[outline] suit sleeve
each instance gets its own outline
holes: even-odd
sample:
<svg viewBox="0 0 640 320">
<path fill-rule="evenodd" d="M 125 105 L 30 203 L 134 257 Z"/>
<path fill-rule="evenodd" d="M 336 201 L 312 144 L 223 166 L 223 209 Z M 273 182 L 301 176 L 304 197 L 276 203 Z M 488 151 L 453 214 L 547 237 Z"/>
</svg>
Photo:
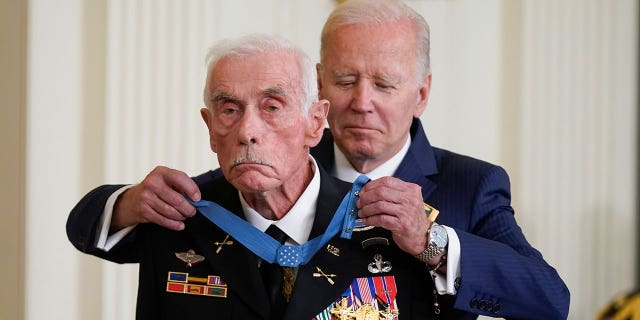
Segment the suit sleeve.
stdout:
<svg viewBox="0 0 640 320">
<path fill-rule="evenodd" d="M 66 230 L 68 238 L 73 245 L 80 251 L 111 261 L 119 263 L 130 263 L 139 262 L 137 245 L 135 239 L 138 232 L 137 228 L 132 231 L 113 248 L 108 252 L 101 250 L 96 247 L 96 239 L 101 218 L 106 203 L 109 196 L 125 185 L 104 185 L 96 188 L 83 197 L 71 211 L 66 224 Z"/>
<path fill-rule="evenodd" d="M 461 244 L 461 277 L 454 308 L 483 315 L 516 318 L 539 319 L 567 319 L 569 306 L 569 291 L 555 269 L 546 263 L 541 254 L 528 243 L 522 231 L 516 222 L 510 202 L 509 179 L 507 174 L 502 168 L 494 166 L 481 180 L 477 188 L 470 225 L 472 231 L 456 230 Z"/>
</svg>

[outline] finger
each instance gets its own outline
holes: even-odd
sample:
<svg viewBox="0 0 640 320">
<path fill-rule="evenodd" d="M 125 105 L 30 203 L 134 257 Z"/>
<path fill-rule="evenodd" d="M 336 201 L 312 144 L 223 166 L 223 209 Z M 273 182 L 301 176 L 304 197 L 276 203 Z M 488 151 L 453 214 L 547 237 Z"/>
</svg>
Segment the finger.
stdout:
<svg viewBox="0 0 640 320">
<path fill-rule="evenodd" d="M 400 204 L 382 200 L 373 202 L 365 203 L 360 207 L 358 213 L 358 217 L 365 218 L 372 217 L 376 215 L 389 215 L 397 217 L 399 216 L 403 206 Z"/>
<path fill-rule="evenodd" d="M 185 213 L 181 212 L 177 209 L 175 204 L 168 203 L 164 200 L 157 194 L 149 193 L 144 202 L 148 205 L 151 218 L 151 214 L 156 214 L 168 219 L 179 221 L 181 221 L 191 216 L 191 213 Z M 164 192 L 173 193 L 173 198 L 181 198 L 181 200 L 188 204 L 184 198 L 179 194 L 169 189 Z M 176 199 L 175 201 L 180 201 Z M 195 207 L 193 210 L 195 211 Z"/>
<path fill-rule="evenodd" d="M 396 178 L 388 177 L 383 177 L 366 184 L 361 190 L 359 200 L 364 203 L 379 201 L 388 201 L 398 203 L 402 203 L 415 204 L 422 203 L 421 186 L 412 183 L 408 183 Z"/>
<path fill-rule="evenodd" d="M 370 226 L 380 227 L 388 230 L 392 232 L 397 232 L 401 229 L 400 224 L 398 217 L 386 214 L 375 214 L 362 218 L 365 225 Z"/>
<path fill-rule="evenodd" d="M 197 210 L 184 198 L 183 194 L 189 195 L 193 199 L 200 199 L 200 193 L 196 183 L 183 172 L 165 167 L 158 166 L 144 179 L 142 183 L 144 190 L 150 192 L 150 194 L 146 194 L 150 205 L 158 212 L 170 218 L 174 218 L 170 209 L 165 207 L 165 204 L 173 208 L 176 212 L 184 217 L 190 217 L 194 215 Z M 159 198 L 160 202 L 156 202 Z"/>
<path fill-rule="evenodd" d="M 195 207 L 189 203 L 182 193 L 168 186 L 163 186 L 156 194 L 158 198 L 155 209 L 164 214 L 168 217 L 173 217 L 172 213 L 174 212 L 180 215 L 181 217 L 186 218 L 190 217 L 194 215 L 196 211 Z"/>
<path fill-rule="evenodd" d="M 146 212 L 145 216 L 145 220 L 149 223 L 153 223 L 172 230 L 179 231 L 184 230 L 184 222 L 175 219 L 169 218 L 160 213 L 156 211 L 151 207 L 149 207 L 144 211 Z"/>
<path fill-rule="evenodd" d="M 363 186 L 362 190 L 367 191 L 371 191 L 382 188 L 388 188 L 398 190 L 407 190 L 414 189 L 421 190 L 420 186 L 412 183 L 406 182 L 400 179 L 393 177 L 388 176 L 382 177 L 371 181 Z"/>
<path fill-rule="evenodd" d="M 364 205 L 359 211 L 358 215 L 366 225 L 378 226 L 393 231 L 412 233 L 416 230 L 423 229 L 424 225 L 428 223 L 428 219 L 424 212 L 422 207 L 417 207 L 413 205 L 400 204 L 387 201 L 378 201 Z"/>
<path fill-rule="evenodd" d="M 184 172 L 172 169 L 168 169 L 167 173 L 162 176 L 165 180 L 166 184 L 179 193 L 187 195 L 191 200 L 195 201 L 199 201 L 201 197 L 200 191 L 196 183 Z"/>
</svg>

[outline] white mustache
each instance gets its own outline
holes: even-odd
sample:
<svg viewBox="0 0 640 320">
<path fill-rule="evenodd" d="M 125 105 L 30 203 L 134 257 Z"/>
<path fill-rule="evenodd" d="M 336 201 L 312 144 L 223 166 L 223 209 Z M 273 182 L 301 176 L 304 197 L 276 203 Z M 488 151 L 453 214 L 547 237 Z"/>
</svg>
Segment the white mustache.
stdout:
<svg viewBox="0 0 640 320">
<path fill-rule="evenodd" d="M 248 154 L 242 155 L 237 157 L 232 160 L 232 167 L 234 167 L 241 164 L 256 164 L 270 166 L 272 165 L 267 161 L 254 154 L 250 153 L 246 153 Z"/>
</svg>

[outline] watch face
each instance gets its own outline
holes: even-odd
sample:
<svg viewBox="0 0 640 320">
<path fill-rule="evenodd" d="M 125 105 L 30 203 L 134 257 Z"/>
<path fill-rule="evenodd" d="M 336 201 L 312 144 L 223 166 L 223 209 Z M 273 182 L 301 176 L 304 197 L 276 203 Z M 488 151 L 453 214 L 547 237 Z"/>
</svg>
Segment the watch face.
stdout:
<svg viewBox="0 0 640 320">
<path fill-rule="evenodd" d="M 447 244 L 448 243 L 447 238 L 447 233 L 444 227 L 443 227 L 439 225 L 434 225 L 431 230 L 430 234 L 430 238 L 432 242 L 436 244 L 439 248 L 444 248 Z"/>
</svg>

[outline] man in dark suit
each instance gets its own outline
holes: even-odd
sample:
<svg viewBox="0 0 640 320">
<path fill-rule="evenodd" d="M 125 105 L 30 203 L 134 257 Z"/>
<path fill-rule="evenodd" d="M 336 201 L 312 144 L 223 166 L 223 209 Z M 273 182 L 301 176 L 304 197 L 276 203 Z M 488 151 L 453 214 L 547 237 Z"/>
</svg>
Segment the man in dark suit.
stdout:
<svg viewBox="0 0 640 320">
<path fill-rule="evenodd" d="M 399 273 L 400 267 L 411 280 L 396 276 L 398 295 L 396 300 L 402 318 L 419 319 L 434 317 L 445 319 L 473 319 L 478 314 L 504 318 L 563 319 L 568 315 L 569 291 L 554 269 L 545 262 L 541 254 L 529 245 L 517 224 L 510 203 L 509 179 L 505 171 L 497 166 L 431 146 L 418 119 L 426 106 L 430 90 L 431 76 L 429 69 L 429 30 L 423 18 L 405 5 L 396 1 L 348 1 L 337 8 L 329 17 L 322 32 L 321 63 L 317 65 L 320 96 L 331 102 L 328 120 L 331 131 L 326 131 L 320 144 L 310 152 L 329 173 L 349 182 L 362 173 L 373 179 L 361 191 L 357 206 L 364 225 L 378 227 L 356 233 L 349 243 L 375 244 L 365 248 L 393 265 L 391 273 Z M 115 212 L 122 211 L 174 230 L 184 228 L 183 221 L 194 214 L 195 208 L 179 197 L 182 192 L 198 199 L 198 186 L 220 175 L 219 169 L 190 180 L 184 173 L 159 166 L 141 182 L 120 195 L 112 191 L 100 192 L 100 201 L 86 197 L 81 204 L 92 204 L 77 210 L 100 214 L 105 206 L 110 213 L 108 197 Z M 437 223 L 432 225 L 424 211 L 434 207 L 440 211 Z M 345 302 L 345 308 L 358 306 L 356 298 Z M 354 261 L 365 260 L 366 255 L 353 254 Z M 341 267 L 348 270 L 349 262 Z"/>
</svg>

